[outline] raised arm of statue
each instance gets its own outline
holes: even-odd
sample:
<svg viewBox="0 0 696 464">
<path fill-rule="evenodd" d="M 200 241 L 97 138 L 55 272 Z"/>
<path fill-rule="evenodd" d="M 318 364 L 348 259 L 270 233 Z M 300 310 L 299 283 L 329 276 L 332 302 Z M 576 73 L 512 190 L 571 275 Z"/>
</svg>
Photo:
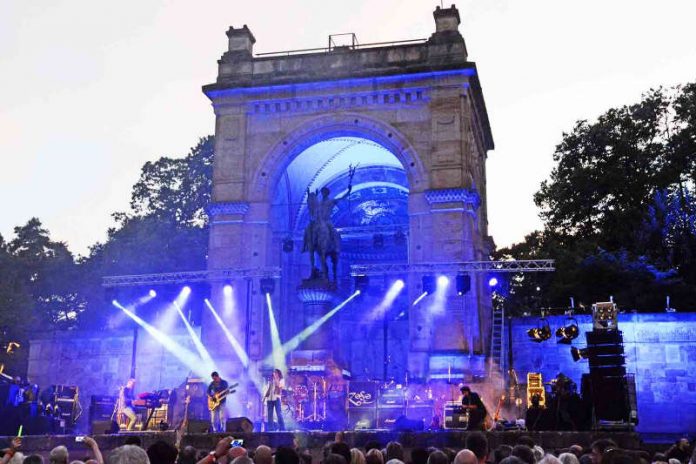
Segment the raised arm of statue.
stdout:
<svg viewBox="0 0 696 464">
<path fill-rule="evenodd" d="M 349 165 L 349 183 L 347 191 L 344 195 L 338 196 L 334 198 L 334 202 L 338 202 L 344 199 L 350 195 L 352 191 L 352 183 L 354 175 L 357 168 L 357 164 L 355 167 L 351 165 Z"/>
<path fill-rule="evenodd" d="M 311 192 L 309 188 L 307 190 L 307 204 L 310 217 L 311 220 L 315 220 L 317 215 L 317 192 Z"/>
</svg>

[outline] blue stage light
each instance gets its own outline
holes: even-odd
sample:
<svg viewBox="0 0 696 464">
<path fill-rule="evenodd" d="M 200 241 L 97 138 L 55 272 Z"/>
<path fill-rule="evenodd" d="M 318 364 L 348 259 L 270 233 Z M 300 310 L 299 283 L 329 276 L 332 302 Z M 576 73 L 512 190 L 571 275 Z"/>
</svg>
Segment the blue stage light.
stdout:
<svg viewBox="0 0 696 464">
<path fill-rule="evenodd" d="M 495 277 L 491 277 L 488 282 L 489 286 L 491 287 L 495 287 L 499 283 L 497 278 Z"/>
<path fill-rule="evenodd" d="M 223 288 L 224 295 L 227 296 L 231 296 L 232 294 L 232 285 L 228 284 L 226 284 Z"/>
<path fill-rule="evenodd" d="M 184 286 L 181 293 L 184 295 L 182 296 L 188 296 L 191 292 L 191 288 L 187 285 L 188 286 Z"/>
<path fill-rule="evenodd" d="M 149 294 L 150 297 L 155 298 L 157 295 L 156 291 L 154 289 L 150 289 Z"/>
<path fill-rule="evenodd" d="M 444 286 L 448 284 L 449 282 L 449 278 L 446 276 L 442 275 L 437 278 L 437 285 L 440 286 Z"/>
</svg>

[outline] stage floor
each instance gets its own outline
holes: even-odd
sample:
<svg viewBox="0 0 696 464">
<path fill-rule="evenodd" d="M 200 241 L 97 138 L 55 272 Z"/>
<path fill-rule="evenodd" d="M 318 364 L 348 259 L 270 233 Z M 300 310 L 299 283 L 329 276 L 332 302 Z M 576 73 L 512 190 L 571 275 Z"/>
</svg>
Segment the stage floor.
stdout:
<svg viewBox="0 0 696 464">
<path fill-rule="evenodd" d="M 127 436 L 140 436 L 144 449 L 159 439 L 175 444 L 178 440 L 181 447 L 190 445 L 200 450 L 212 450 L 217 442 L 222 437 L 231 435 L 244 440 L 244 447 L 251 449 L 262 444 L 272 447 L 296 445 L 311 452 L 318 459 L 325 444 L 334 440 L 335 432 L 314 431 L 241 433 L 229 434 L 188 434 L 179 435 L 174 431 L 165 432 L 131 432 L 112 435 L 96 435 L 95 438 L 104 453 L 124 444 Z M 514 445 L 519 436 L 526 435 L 531 437 L 546 450 L 554 450 L 566 448 L 573 444 L 587 446 L 595 439 L 609 437 L 616 441 L 620 447 L 628 449 L 640 449 L 645 448 L 636 432 L 552 432 L 496 431 L 486 433 L 491 449 L 501 444 Z M 352 447 L 364 447 L 367 443 L 375 441 L 384 446 L 390 441 L 398 441 L 405 447 L 408 453 L 410 449 L 420 447 L 430 447 L 462 449 L 468 431 L 448 430 L 432 432 L 401 432 L 385 430 L 344 431 L 344 441 Z M 55 446 L 64 445 L 71 451 L 70 460 L 88 458 L 86 449 L 82 443 L 76 442 L 75 435 L 24 436 L 22 450 L 25 454 L 34 453 L 45 455 Z"/>
</svg>

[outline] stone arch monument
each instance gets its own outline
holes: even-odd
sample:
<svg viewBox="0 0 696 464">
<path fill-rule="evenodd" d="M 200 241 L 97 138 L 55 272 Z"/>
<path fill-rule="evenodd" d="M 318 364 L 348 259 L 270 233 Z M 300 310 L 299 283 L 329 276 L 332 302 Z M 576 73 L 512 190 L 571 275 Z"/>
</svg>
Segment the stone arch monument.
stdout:
<svg viewBox="0 0 696 464">
<path fill-rule="evenodd" d="M 308 273 L 307 257 L 300 254 L 306 188 L 329 185 L 335 194 L 346 191 L 348 163 L 359 164 L 353 189 L 344 209 L 335 212 L 343 236 L 341 277 L 337 291 L 337 299 L 353 291 L 347 265 L 367 262 L 446 263 L 488 260 L 490 243 L 487 230 L 485 161 L 493 142 L 476 66 L 468 60 L 465 42 L 458 29 L 461 20 L 455 7 L 434 10 L 436 30 L 427 40 L 369 46 L 336 47 L 321 51 L 253 55 L 255 39 L 247 25 L 227 30 L 228 49 L 218 62 L 217 80 L 203 88 L 216 114 L 213 195 L 210 211 L 209 269 L 280 268 L 272 298 L 282 340 L 286 340 L 327 309 L 322 307 L 308 319 L 306 302 L 297 298 L 300 278 Z M 440 353 L 460 352 L 483 357 L 488 345 L 491 315 L 490 295 L 480 276 L 472 275 L 471 290 L 463 296 L 447 295 L 445 316 L 435 321 L 425 305 L 412 307 L 410 303 L 422 292 L 420 274 L 407 274 L 406 317 L 393 319 L 403 329 L 389 338 L 399 362 L 394 375 L 426 378 L 434 368 L 433 359 Z M 228 317 L 251 361 L 248 370 L 257 369 L 270 350 L 267 307 L 256 278 L 233 281 L 235 303 Z M 364 370 L 360 360 L 378 355 L 369 344 L 370 332 L 359 319 L 365 304 L 357 304 L 347 313 L 344 327 L 353 327 L 348 334 L 334 334 L 346 349 L 338 355 L 347 369 Z M 220 353 L 229 350 L 229 372 L 239 365 L 231 349 L 218 341 L 223 338 L 213 320 L 203 318 L 203 339 Z M 214 284 L 211 294 L 215 304 L 222 308 L 221 298 Z M 369 342 L 362 348 L 353 342 L 362 336 Z"/>
</svg>

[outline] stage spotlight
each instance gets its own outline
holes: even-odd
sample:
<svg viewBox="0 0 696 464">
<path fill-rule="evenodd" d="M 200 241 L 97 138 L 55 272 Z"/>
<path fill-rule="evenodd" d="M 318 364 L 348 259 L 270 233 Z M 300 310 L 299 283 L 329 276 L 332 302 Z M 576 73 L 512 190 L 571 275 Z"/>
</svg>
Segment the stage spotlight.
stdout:
<svg viewBox="0 0 696 464">
<path fill-rule="evenodd" d="M 587 348 L 579 349 L 576 347 L 571 347 L 571 354 L 574 361 L 576 362 L 582 359 L 587 359 L 589 356 L 589 351 Z"/>
<path fill-rule="evenodd" d="M 393 284 L 396 289 L 400 290 L 404 288 L 405 284 L 404 280 L 400 279 L 397 279 Z"/>
<path fill-rule="evenodd" d="M 275 279 L 271 278 L 264 278 L 260 279 L 260 287 L 262 294 L 267 294 L 272 295 L 274 291 L 275 287 Z"/>
<path fill-rule="evenodd" d="M 528 330 L 527 333 L 531 340 L 535 342 L 542 342 L 547 340 L 551 338 L 551 331 L 549 323 L 546 318 L 542 318 L 540 326 Z"/>
<path fill-rule="evenodd" d="M 448 285 L 449 281 L 449 278 L 446 276 L 442 275 L 438 277 L 437 281 L 437 285 L 441 287 L 444 286 Z"/>
<path fill-rule="evenodd" d="M 579 335 L 579 329 L 578 324 L 576 319 L 572 317 L 566 319 L 566 325 L 557 329 L 556 336 L 559 337 L 558 343 L 567 344 L 571 344 L 572 340 L 576 339 Z"/>
<path fill-rule="evenodd" d="M 184 286 L 181 292 L 183 296 L 187 296 L 190 295 L 191 291 L 191 287 L 187 285 L 185 286 Z"/>
<path fill-rule="evenodd" d="M 430 275 L 426 275 L 422 277 L 422 288 L 424 293 L 426 294 L 430 294 L 434 293 L 435 289 L 435 280 L 434 276 Z"/>
<path fill-rule="evenodd" d="M 460 296 L 465 294 L 469 292 L 471 288 L 471 279 L 470 275 L 466 274 L 460 274 L 456 276 L 456 280 L 457 292 Z"/>
<path fill-rule="evenodd" d="M 379 233 L 373 235 L 373 247 L 376 249 L 380 249 L 384 247 L 384 235 Z"/>
<path fill-rule="evenodd" d="M 488 282 L 489 287 L 493 287 L 497 286 L 499 282 L 497 278 L 495 277 L 491 277 Z"/>
<path fill-rule="evenodd" d="M 369 285 L 369 276 L 365 275 L 358 275 L 356 276 L 355 277 L 355 289 L 360 291 L 362 293 L 366 291 Z"/>
<path fill-rule="evenodd" d="M 151 298 L 155 298 L 157 296 L 157 292 L 153 289 L 150 289 L 149 291 L 149 295 Z"/>
<path fill-rule="evenodd" d="M 229 296 L 228 297 L 232 295 L 232 289 L 233 291 L 232 285 L 228 284 L 225 284 L 223 288 L 223 292 L 225 296 Z"/>
</svg>

